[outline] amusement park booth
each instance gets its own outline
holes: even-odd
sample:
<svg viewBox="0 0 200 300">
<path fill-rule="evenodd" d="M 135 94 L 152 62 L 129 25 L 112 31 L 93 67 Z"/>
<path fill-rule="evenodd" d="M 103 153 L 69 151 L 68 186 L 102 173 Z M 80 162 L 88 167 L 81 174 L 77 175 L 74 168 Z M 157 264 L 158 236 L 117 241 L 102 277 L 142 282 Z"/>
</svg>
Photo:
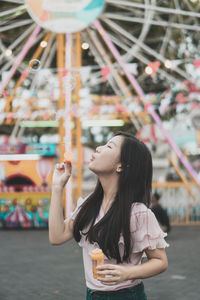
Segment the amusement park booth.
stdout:
<svg viewBox="0 0 200 300">
<path fill-rule="evenodd" d="M 54 165 L 55 149 L 55 145 L 33 144 L 31 145 L 21 145 L 21 150 L 25 153 L 17 153 L 17 147 L 12 148 L 7 145 L 7 154 L 0 154 L 0 224 L 1 228 L 48 228 L 48 214 L 50 198 L 51 174 Z M 5 144 L 3 149 L 5 152 Z"/>
</svg>

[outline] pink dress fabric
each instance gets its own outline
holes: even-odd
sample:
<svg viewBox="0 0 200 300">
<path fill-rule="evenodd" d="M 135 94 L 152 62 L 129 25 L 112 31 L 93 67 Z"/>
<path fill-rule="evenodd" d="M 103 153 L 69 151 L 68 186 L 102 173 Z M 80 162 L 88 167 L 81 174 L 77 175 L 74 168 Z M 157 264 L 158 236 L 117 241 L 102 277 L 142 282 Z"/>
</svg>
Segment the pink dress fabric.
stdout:
<svg viewBox="0 0 200 300">
<path fill-rule="evenodd" d="M 130 226 L 131 236 L 133 247 L 130 263 L 128 264 L 126 263 L 120 264 L 125 266 L 132 265 L 136 265 L 141 264 L 141 260 L 145 255 L 144 249 L 148 249 L 152 250 L 158 248 L 164 248 L 169 246 L 164 239 L 168 235 L 162 231 L 153 212 L 143 204 L 138 202 L 132 205 L 131 220 Z M 82 248 L 85 276 L 86 282 L 86 286 L 92 290 L 107 291 L 112 291 L 133 286 L 139 284 L 141 281 L 141 279 L 137 279 L 125 281 L 119 284 L 112 286 L 108 286 L 101 284 L 99 280 L 93 279 L 91 254 L 92 250 L 99 247 L 97 243 L 91 244 L 87 241 L 83 234 L 79 244 Z M 76 209 L 74 211 L 71 215 L 71 219 L 74 220 L 79 211 L 81 205 L 84 201 L 84 198 L 79 198 Z M 119 246 L 120 254 L 124 253 L 123 252 L 124 246 L 124 240 L 121 234 L 119 241 Z M 116 264 L 116 260 L 112 259 L 108 259 L 104 254 L 104 264 Z M 103 209 L 101 208 L 98 216 L 95 223 L 97 223 L 104 215 Z"/>
</svg>

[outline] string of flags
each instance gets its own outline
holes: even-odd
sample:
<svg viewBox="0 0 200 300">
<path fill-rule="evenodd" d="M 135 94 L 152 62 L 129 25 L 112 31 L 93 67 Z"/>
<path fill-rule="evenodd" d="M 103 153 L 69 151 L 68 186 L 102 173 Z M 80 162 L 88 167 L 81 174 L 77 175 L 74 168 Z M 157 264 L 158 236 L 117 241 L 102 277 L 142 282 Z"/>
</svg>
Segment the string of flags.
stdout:
<svg viewBox="0 0 200 300">
<path fill-rule="evenodd" d="M 117 68 L 113 65 L 109 66 L 105 66 L 101 67 L 97 66 L 84 66 L 80 68 L 65 69 L 61 70 L 61 73 L 63 77 L 67 77 L 68 74 L 71 74 L 72 77 L 80 76 L 83 84 L 88 80 L 91 75 L 92 70 L 98 70 L 100 69 L 102 76 L 103 82 L 107 82 L 109 76 L 112 71 L 112 69 Z M 144 70 L 146 74 L 152 77 L 156 74 L 161 66 L 161 65 L 160 61 L 154 61 L 148 63 Z M 181 64 L 185 61 L 181 60 L 171 60 L 167 59 L 165 62 L 164 66 L 168 69 L 173 69 L 180 64 Z M 127 63 L 126 65 L 126 69 L 131 73 L 134 75 L 138 75 L 138 63 Z M 193 65 L 195 70 L 199 71 L 198 70 L 200 67 L 200 58 L 196 58 L 196 59 L 186 62 L 188 63 L 185 62 L 187 69 L 187 64 Z M 40 69 L 37 71 L 40 78 L 44 74 L 50 72 L 47 77 L 48 77 L 51 72 L 56 73 L 59 71 L 56 69 Z M 27 69 L 22 72 L 22 79 L 23 81 L 28 77 L 31 72 L 31 69 Z M 9 72 L 3 72 L 2 75 L 2 81 L 7 77 L 7 73 Z M 6 93 L 5 89 L 2 93 Z"/>
<path fill-rule="evenodd" d="M 184 81 L 181 89 L 170 89 L 158 94 L 149 93 L 145 95 L 144 104 L 142 102 L 139 96 L 128 97 L 130 98 L 115 96 L 106 96 L 88 95 L 86 100 L 89 100 L 88 105 L 83 97 L 79 107 L 75 102 L 71 104 L 69 112 L 72 117 L 80 118 L 85 115 L 92 116 L 97 114 L 101 115 L 106 114 L 138 114 L 145 111 L 149 106 L 153 105 L 154 109 L 156 109 L 160 116 L 165 119 L 165 115 L 168 118 L 173 117 L 169 115 L 173 112 L 176 113 L 186 112 L 191 113 L 191 111 L 198 110 L 200 109 L 200 88 L 196 87 L 187 81 Z M 35 110 L 31 111 L 30 107 L 25 108 L 24 105 L 15 112 L 0 112 L 0 124 L 5 122 L 9 124 L 16 119 L 38 120 L 60 120 L 60 118 L 65 118 L 66 110 L 58 110 L 55 114 L 55 108 L 44 107 L 42 110 Z"/>
</svg>

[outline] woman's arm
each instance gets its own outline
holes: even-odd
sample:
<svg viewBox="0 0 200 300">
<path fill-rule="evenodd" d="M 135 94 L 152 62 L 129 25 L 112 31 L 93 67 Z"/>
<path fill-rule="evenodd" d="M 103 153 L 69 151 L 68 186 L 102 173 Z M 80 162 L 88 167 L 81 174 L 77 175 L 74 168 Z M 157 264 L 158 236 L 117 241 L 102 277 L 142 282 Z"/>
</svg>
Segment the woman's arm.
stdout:
<svg viewBox="0 0 200 300">
<path fill-rule="evenodd" d="M 165 249 L 160 249 L 150 250 L 146 249 L 145 252 L 147 256 L 148 260 L 144 263 L 136 266 L 130 267 L 127 278 L 130 279 L 135 279 L 137 278 L 142 279 L 154 276 L 165 271 L 168 267 L 168 260 L 166 254 Z"/>
<path fill-rule="evenodd" d="M 140 279 L 142 279 L 154 276 L 165 271 L 166 270 L 168 266 L 168 262 L 166 254 L 165 249 L 161 249 L 149 250 L 145 250 L 146 256 L 147 254 L 148 261 L 142 264 L 134 266 L 129 266 L 113 265 L 109 264 L 100 266 L 97 267 L 99 276 L 100 274 L 109 275 L 109 277 L 102 278 L 98 278 L 103 284 L 108 285 L 114 285 L 127 280 Z"/>
<path fill-rule="evenodd" d="M 63 214 L 62 199 L 63 190 L 64 189 L 59 186 L 52 186 L 52 193 L 50 206 L 49 211 L 49 240 L 52 245 L 59 245 L 72 239 L 73 237 L 73 221 L 70 217 L 64 220 Z"/>
<path fill-rule="evenodd" d="M 59 245 L 73 238 L 73 221 L 70 217 L 64 220 L 62 203 L 62 198 L 63 190 L 65 185 L 68 181 L 70 177 L 72 170 L 71 163 L 63 163 L 61 164 L 57 164 L 54 171 L 53 175 L 52 184 L 52 192 L 50 205 L 49 212 L 49 240 L 52 245 Z"/>
</svg>

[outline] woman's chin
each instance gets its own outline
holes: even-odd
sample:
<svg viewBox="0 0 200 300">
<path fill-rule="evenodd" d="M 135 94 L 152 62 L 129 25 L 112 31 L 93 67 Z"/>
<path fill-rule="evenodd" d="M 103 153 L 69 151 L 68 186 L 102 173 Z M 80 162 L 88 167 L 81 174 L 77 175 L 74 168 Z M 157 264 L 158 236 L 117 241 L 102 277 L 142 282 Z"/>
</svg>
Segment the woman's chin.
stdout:
<svg viewBox="0 0 200 300">
<path fill-rule="evenodd" d="M 96 174 L 95 168 L 93 164 L 93 161 L 91 161 L 88 166 L 89 170 Z"/>
<path fill-rule="evenodd" d="M 90 162 L 89 162 L 88 166 L 89 170 L 93 171 L 92 161 Z"/>
</svg>

